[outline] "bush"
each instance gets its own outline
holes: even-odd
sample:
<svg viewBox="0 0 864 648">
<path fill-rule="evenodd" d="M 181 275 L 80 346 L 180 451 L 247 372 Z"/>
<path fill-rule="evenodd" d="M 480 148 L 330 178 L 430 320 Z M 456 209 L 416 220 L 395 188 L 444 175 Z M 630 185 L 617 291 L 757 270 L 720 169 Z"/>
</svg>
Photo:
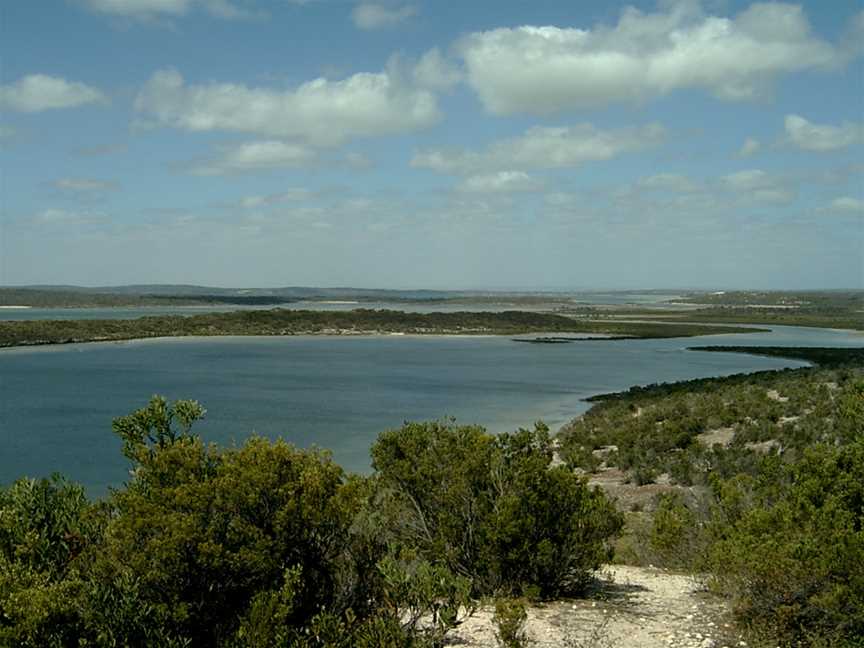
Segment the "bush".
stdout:
<svg viewBox="0 0 864 648">
<path fill-rule="evenodd" d="M 582 590 L 593 570 L 610 557 L 608 542 L 621 528 L 623 519 L 600 490 L 591 490 L 565 466 L 551 467 L 552 444 L 545 426 L 494 437 L 478 427 L 439 423 L 410 423 L 381 435 L 372 450 L 381 510 L 385 512 L 385 523 L 392 538 L 403 546 L 415 548 L 426 559 L 443 561 L 453 572 L 472 578 L 475 595 L 516 594 L 534 590 L 543 597 Z"/>
<path fill-rule="evenodd" d="M 283 442 L 252 437 L 243 446 L 224 449 L 206 445 L 190 429 L 205 412 L 197 403 L 153 398 L 147 406 L 113 423 L 132 468 L 130 481 L 102 503 L 90 504 L 79 487 L 61 480 L 22 480 L 0 491 L 0 644 L 28 647 L 100 646 L 362 648 L 438 648 L 447 632 L 473 611 L 472 593 L 528 593 L 545 596 L 578 590 L 608 555 L 607 541 L 621 527 L 621 519 L 607 499 L 562 466 L 551 468 L 552 444 L 544 426 L 494 438 L 480 428 L 418 423 L 382 435 L 374 450 L 376 473 L 370 477 L 347 476 L 325 451 L 297 449 Z M 500 618 L 510 640 L 519 640 L 518 613 L 502 610 Z"/>
<path fill-rule="evenodd" d="M 105 521 L 104 510 L 89 503 L 84 496 L 83 489 L 56 475 L 49 479 L 20 479 L 5 489 L 0 489 L 0 645 L 47 647 L 72 645 L 85 631 L 80 602 L 87 588 L 78 571 L 82 563 L 81 554 L 100 538 Z"/>
<path fill-rule="evenodd" d="M 659 495 L 653 518 L 649 544 L 657 564 L 666 567 L 682 568 L 691 566 L 698 552 L 699 536 L 697 517 L 685 504 L 682 496 L 676 492 Z"/>
<path fill-rule="evenodd" d="M 261 616 L 277 620 L 287 628 L 305 627 L 323 608 L 340 613 L 355 604 L 362 611 L 367 603 L 354 595 L 369 591 L 354 568 L 350 552 L 351 526 L 363 507 L 363 488 L 347 487 L 346 475 L 324 452 L 298 450 L 281 441 L 274 442 L 252 437 L 241 448 L 222 450 L 206 445 L 189 434 L 189 427 L 204 412 L 196 404 L 182 401 L 171 406 L 157 398 L 146 408 L 115 422 L 115 430 L 123 437 L 125 453 L 134 461 L 134 479 L 112 499 L 116 514 L 106 531 L 105 543 L 93 571 L 98 582 L 111 583 L 124 574 L 134 580 L 136 592 L 175 635 L 189 638 L 197 646 L 223 643 L 238 630 L 238 611 L 247 611 L 246 619 L 252 628 Z"/>
<path fill-rule="evenodd" d="M 739 621 L 754 634 L 789 645 L 856 645 L 853 640 L 864 636 L 864 510 L 864 438 L 846 447 L 817 446 L 806 452 L 802 461 L 791 465 L 774 464 L 774 471 L 765 471 L 760 479 L 726 483 L 718 490 L 714 532 L 718 539 L 708 556 L 716 587 L 733 597 L 735 614 Z"/>
<path fill-rule="evenodd" d="M 0 555 L 7 561 L 13 561 L 37 572 L 45 572 L 53 576 L 62 575 L 84 548 L 93 542 L 100 534 L 102 520 L 94 508 L 85 497 L 83 488 L 68 482 L 59 475 L 54 475 L 49 479 L 20 479 L 5 489 L 0 489 Z"/>
<path fill-rule="evenodd" d="M 524 599 L 514 599 L 500 598 L 495 601 L 495 609 L 493 617 L 493 623 L 496 628 L 496 638 L 501 648 L 526 648 L 528 643 L 525 625 L 527 618 L 526 603 Z"/>
</svg>

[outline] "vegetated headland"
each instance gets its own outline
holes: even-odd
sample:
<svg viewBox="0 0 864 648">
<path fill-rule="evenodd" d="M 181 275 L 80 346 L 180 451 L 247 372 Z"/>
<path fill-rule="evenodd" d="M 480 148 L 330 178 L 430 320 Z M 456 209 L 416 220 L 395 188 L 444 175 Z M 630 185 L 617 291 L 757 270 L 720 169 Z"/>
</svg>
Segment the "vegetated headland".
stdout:
<svg viewBox="0 0 864 648">
<path fill-rule="evenodd" d="M 0 347 L 125 340 L 161 337 L 194 336 L 277 336 L 311 334 L 320 335 L 348 335 L 398 333 L 409 334 L 510 335 L 534 332 L 587 333 L 608 335 L 617 338 L 662 338 L 720 334 L 761 332 L 765 329 L 711 325 L 653 323 L 649 322 L 582 321 L 555 314 L 517 311 L 495 312 L 453 312 L 407 313 L 402 311 L 358 309 L 351 311 L 323 311 L 273 309 L 265 310 L 202 314 L 186 317 L 180 316 L 144 317 L 126 320 L 32 320 L 0 322 Z"/>
<path fill-rule="evenodd" d="M 662 303 L 663 308 L 652 308 L 625 306 L 606 307 L 588 306 L 560 306 L 556 311 L 587 319 L 631 319 L 688 323 L 734 323 L 758 325 L 780 325 L 864 330 L 864 291 L 857 290 L 839 291 L 745 291 L 688 293 L 672 302 Z"/>
<path fill-rule="evenodd" d="M 807 360 L 815 366 L 632 388 L 625 392 L 594 397 L 595 406 L 558 433 L 561 459 L 614 499 L 625 518 L 624 530 L 616 542 L 615 561 L 631 565 L 663 567 L 696 575 L 706 588 L 726 603 L 738 632 L 746 635 L 733 641 L 719 633 L 722 623 L 713 632 L 703 626 L 700 631 L 717 641 L 711 645 L 734 645 L 739 639 L 766 646 L 858 646 L 864 631 L 864 535 L 861 524 L 864 519 L 864 348 L 696 347 L 701 351 L 746 353 Z"/>
</svg>

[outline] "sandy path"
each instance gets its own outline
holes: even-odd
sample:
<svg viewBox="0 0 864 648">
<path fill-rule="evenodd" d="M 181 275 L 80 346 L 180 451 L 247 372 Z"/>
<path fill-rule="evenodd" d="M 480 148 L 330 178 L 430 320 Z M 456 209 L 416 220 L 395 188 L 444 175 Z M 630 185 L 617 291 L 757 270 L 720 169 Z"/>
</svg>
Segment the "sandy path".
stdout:
<svg viewBox="0 0 864 648">
<path fill-rule="evenodd" d="M 590 597 L 584 600 L 550 603 L 530 608 L 526 626 L 530 646 L 573 648 L 717 648 L 743 645 L 730 632 L 723 619 L 725 608 L 722 601 L 704 592 L 692 577 L 667 573 L 657 569 L 625 566 L 610 566 Z M 496 647 L 491 609 L 482 608 L 449 635 L 448 646 Z"/>
</svg>

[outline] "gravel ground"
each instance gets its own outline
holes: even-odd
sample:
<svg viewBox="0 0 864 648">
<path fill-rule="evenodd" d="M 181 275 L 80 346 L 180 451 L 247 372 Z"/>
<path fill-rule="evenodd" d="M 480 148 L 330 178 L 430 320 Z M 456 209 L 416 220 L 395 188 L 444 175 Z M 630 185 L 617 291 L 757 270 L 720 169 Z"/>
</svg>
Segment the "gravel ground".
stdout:
<svg viewBox="0 0 864 648">
<path fill-rule="evenodd" d="M 659 569 L 616 565 L 607 568 L 588 598 L 582 600 L 553 602 L 529 608 L 526 627 L 529 647 L 593 648 L 714 648 L 746 646 L 731 630 L 724 619 L 726 608 L 721 600 L 707 593 L 692 576 L 674 574 Z M 497 646 L 492 621 L 492 610 L 487 607 L 478 610 L 474 615 L 448 635 L 447 646 L 492 647 Z"/>
</svg>

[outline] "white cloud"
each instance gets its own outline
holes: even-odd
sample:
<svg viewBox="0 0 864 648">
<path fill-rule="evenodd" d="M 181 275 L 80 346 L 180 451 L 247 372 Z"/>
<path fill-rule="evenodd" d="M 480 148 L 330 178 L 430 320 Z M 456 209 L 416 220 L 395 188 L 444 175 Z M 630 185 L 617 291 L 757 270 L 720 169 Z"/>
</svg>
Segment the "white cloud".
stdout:
<svg viewBox="0 0 864 648">
<path fill-rule="evenodd" d="M 289 167 L 297 168 L 313 166 L 320 161 L 318 152 L 304 145 L 275 140 L 249 142 L 223 148 L 219 156 L 192 167 L 192 173 L 199 175 L 222 175 Z"/>
<path fill-rule="evenodd" d="M 738 152 L 739 157 L 751 157 L 761 151 L 762 146 L 758 139 L 747 137 Z"/>
<path fill-rule="evenodd" d="M 537 191 L 543 188 L 543 183 L 522 171 L 500 171 L 495 173 L 470 176 L 460 183 L 456 190 L 467 193 L 504 193 Z"/>
<path fill-rule="evenodd" d="M 164 15 L 175 16 L 185 14 L 192 4 L 191 0 L 84 0 L 84 5 L 92 11 L 120 16 L 143 16 Z"/>
<path fill-rule="evenodd" d="M 525 169 L 546 169 L 572 167 L 588 161 L 607 160 L 625 153 L 641 150 L 660 143 L 665 137 L 665 130 L 660 124 L 650 124 L 642 127 L 603 131 L 590 124 L 580 124 L 572 127 L 533 127 L 523 135 L 495 142 L 482 152 L 466 150 L 421 152 L 414 156 L 411 165 L 418 168 L 427 168 L 438 172 L 458 174 L 473 174 Z"/>
<path fill-rule="evenodd" d="M 16 132 L 17 132 L 15 128 L 8 126 L 0 124 L 0 140 L 9 139 L 15 136 Z"/>
<path fill-rule="evenodd" d="M 273 137 L 297 137 L 315 145 L 337 145 L 352 137 L 375 136 L 415 131 L 433 125 L 440 117 L 435 95 L 427 90 L 415 88 L 404 82 L 396 71 L 389 70 L 379 73 L 359 73 L 340 81 L 331 81 L 321 78 L 305 83 L 294 89 L 250 88 L 240 84 L 218 83 L 188 85 L 176 70 L 163 70 L 154 74 L 139 93 L 134 106 L 137 111 L 152 118 L 156 124 L 192 131 L 234 131 Z"/>
<path fill-rule="evenodd" d="M 451 63 L 445 60 L 437 48 L 434 48 L 422 56 L 413 71 L 414 81 L 418 87 L 427 88 L 438 91 L 445 91 L 451 89 L 462 80 L 462 72 Z"/>
<path fill-rule="evenodd" d="M 851 213 L 864 213 L 864 200 L 847 196 L 836 198 L 830 203 L 829 208 L 831 211 Z"/>
<path fill-rule="evenodd" d="M 782 204 L 791 202 L 795 197 L 795 193 L 783 179 L 759 169 L 749 169 L 723 176 L 720 180 L 721 185 L 727 190 L 740 196 L 757 202 Z"/>
<path fill-rule="evenodd" d="M 699 187 L 688 178 L 680 174 L 668 173 L 663 173 L 641 178 L 637 183 L 638 188 L 675 192 L 680 193 L 688 193 L 698 191 Z"/>
<path fill-rule="evenodd" d="M 117 189 L 118 185 L 114 182 L 87 178 L 61 178 L 53 182 L 54 187 L 60 190 L 76 193 L 90 194 L 95 193 L 101 193 L 112 190 Z"/>
<path fill-rule="evenodd" d="M 278 193 L 266 195 L 257 195 L 244 197 L 238 204 L 245 209 L 251 209 L 265 207 L 287 202 L 301 201 L 309 198 L 312 194 L 308 190 L 301 188 L 293 188 L 286 191 Z"/>
<path fill-rule="evenodd" d="M 292 168 L 339 167 L 354 170 L 364 170 L 372 167 L 372 162 L 361 154 L 352 152 L 336 155 L 325 155 L 318 149 L 296 142 L 277 140 L 258 140 L 219 147 L 217 155 L 194 164 L 187 170 L 196 175 L 213 176 L 265 171 L 280 168 Z M 287 199 L 288 193 L 271 195 Z"/>
<path fill-rule="evenodd" d="M 460 50 L 466 64 L 468 80 L 489 112 L 500 115 L 518 113 L 547 114 L 569 109 L 597 107 L 619 102 L 639 102 L 686 88 L 700 88 L 724 100 L 747 100 L 762 96 L 776 78 L 795 71 L 840 66 L 848 59 L 846 51 L 814 36 L 800 6 L 780 3 L 754 4 L 733 18 L 705 15 L 698 2 L 663 3 L 668 9 L 648 14 L 631 7 L 624 10 L 615 26 L 597 25 L 590 29 L 526 26 L 473 33 L 461 41 Z"/>
<path fill-rule="evenodd" d="M 244 18 L 256 15 L 239 7 L 227 0 L 83 0 L 84 6 L 94 12 L 124 18 L 149 20 L 156 18 L 169 18 L 182 16 L 188 13 L 195 7 L 199 8 L 216 17 L 226 19 Z"/>
<path fill-rule="evenodd" d="M 838 126 L 812 123 L 800 116 L 792 114 L 785 117 L 785 129 L 789 141 L 800 148 L 811 151 L 826 152 L 846 148 L 855 144 L 864 143 L 864 123 L 857 123 L 845 122 Z"/>
<path fill-rule="evenodd" d="M 354 8 L 352 15 L 353 22 L 358 28 L 366 30 L 374 30 L 394 26 L 416 15 L 418 11 L 417 6 L 409 5 L 391 8 L 383 4 L 368 2 L 363 2 Z"/>
<path fill-rule="evenodd" d="M 93 103 L 107 103 L 107 97 L 99 90 L 79 82 L 71 82 L 62 78 L 39 74 L 27 75 L 12 84 L 0 85 L 0 108 L 23 112 L 36 112 L 53 109 L 71 108 Z"/>
</svg>

